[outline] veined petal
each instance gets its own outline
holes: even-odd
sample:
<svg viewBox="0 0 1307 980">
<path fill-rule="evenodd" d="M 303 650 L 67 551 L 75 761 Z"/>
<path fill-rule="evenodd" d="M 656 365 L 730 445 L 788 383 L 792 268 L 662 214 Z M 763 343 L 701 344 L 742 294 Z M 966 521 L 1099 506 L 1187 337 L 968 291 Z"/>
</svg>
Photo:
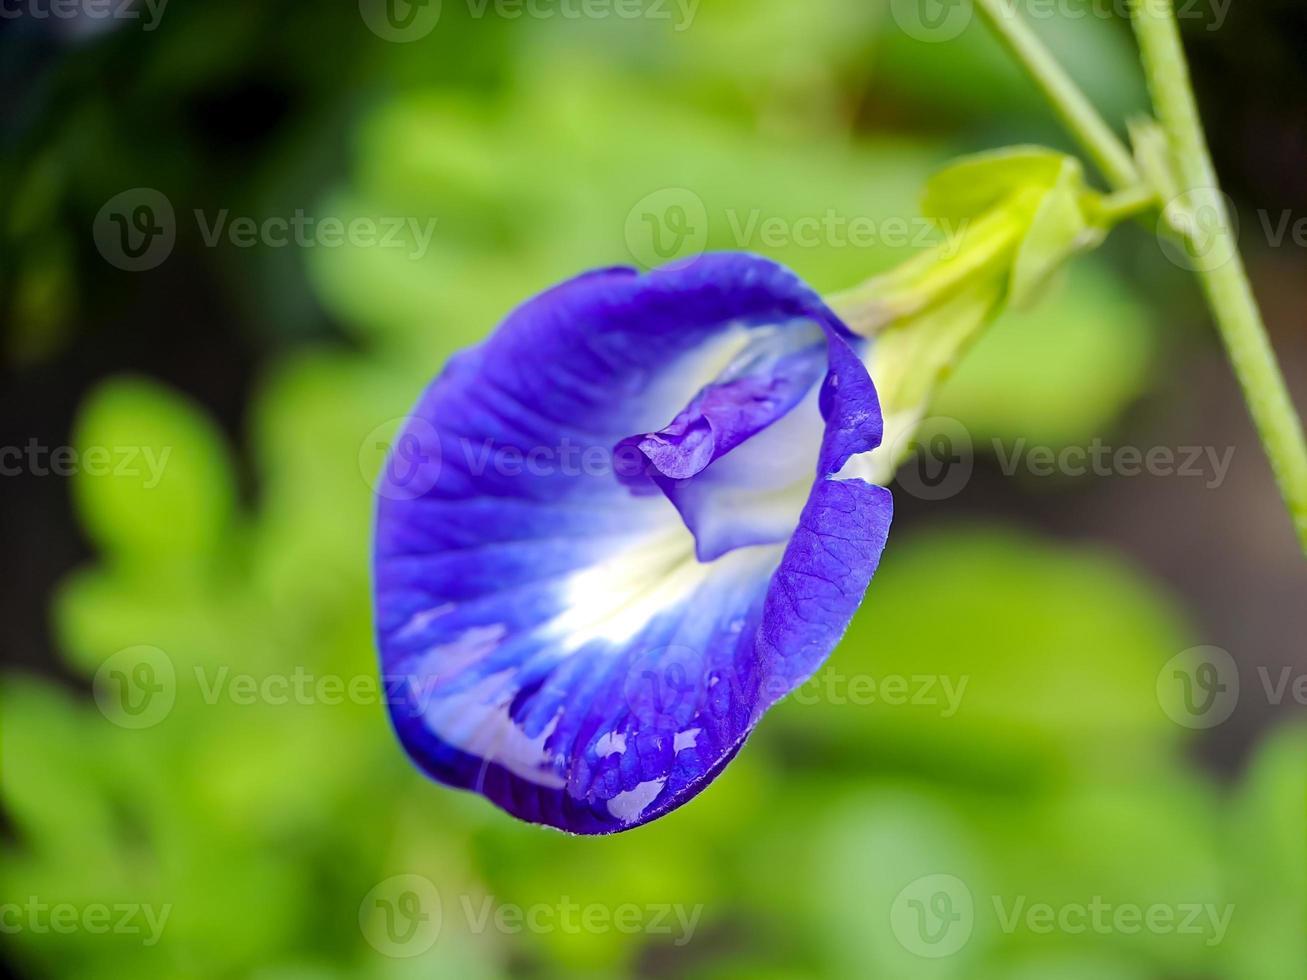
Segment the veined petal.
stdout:
<svg viewBox="0 0 1307 980">
<path fill-rule="evenodd" d="M 885 488 L 833 477 L 846 460 L 880 441 L 880 414 L 870 380 L 844 327 L 809 288 L 784 268 L 755 257 L 727 253 L 644 274 L 621 268 L 591 272 L 542 294 L 516 310 L 485 343 L 456 357 L 426 391 L 396 445 L 407 447 L 384 473 L 377 516 L 375 570 L 377 630 L 393 723 L 405 748 L 425 771 L 445 783 L 478 791 L 518 817 L 581 833 L 614 832 L 646 822 L 692 798 L 729 762 L 765 709 L 816 670 L 842 634 L 874 571 L 888 531 L 891 501 Z M 780 436 L 793 443 L 795 462 L 776 467 L 774 482 L 801 491 L 762 537 L 725 534 L 705 549 L 713 527 L 730 527 L 722 502 L 767 494 L 758 455 L 775 460 Z"/>
</svg>

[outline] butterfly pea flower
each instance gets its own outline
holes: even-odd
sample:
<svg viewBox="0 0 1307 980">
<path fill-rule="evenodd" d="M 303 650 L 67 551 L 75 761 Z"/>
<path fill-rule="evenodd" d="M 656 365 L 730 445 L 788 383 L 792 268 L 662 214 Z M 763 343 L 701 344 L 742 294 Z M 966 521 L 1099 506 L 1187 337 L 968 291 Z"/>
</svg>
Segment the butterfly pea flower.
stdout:
<svg viewBox="0 0 1307 980">
<path fill-rule="evenodd" d="M 813 674 L 840 640 L 877 567 L 893 510 L 889 490 L 857 475 L 882 438 L 882 413 L 866 364 L 868 341 L 854 334 L 814 291 L 788 269 L 760 257 L 725 252 L 643 273 L 627 268 L 592 270 L 520 305 L 481 345 L 456 355 L 422 395 L 394 444 L 379 486 L 374 559 L 376 626 L 384 676 L 396 680 L 388 704 L 397 736 L 416 765 L 440 783 L 475 791 L 518 818 L 583 835 L 622 831 L 664 815 L 702 791 L 734 757 L 768 708 Z"/>
<path fill-rule="evenodd" d="M 1028 306 L 1067 258 L 1094 245 L 1135 207 L 1089 190 L 1077 161 L 1043 147 L 1014 147 L 964 158 L 930 178 L 921 202 L 924 215 L 962 229 L 959 235 L 825 302 L 789 270 L 754 255 L 721 253 L 647 272 L 618 267 L 586 273 L 538 296 L 514 311 L 484 343 L 451 359 L 404 424 L 383 471 L 375 529 L 374 578 L 377 634 L 393 726 L 415 764 L 438 781 L 480 793 L 518 818 L 588 835 L 621 831 L 664 815 L 704 789 L 733 758 L 766 710 L 814 673 L 840 639 L 875 572 L 893 510 L 886 485 L 912 448 L 934 393 L 965 350 L 1006 305 Z"/>
</svg>

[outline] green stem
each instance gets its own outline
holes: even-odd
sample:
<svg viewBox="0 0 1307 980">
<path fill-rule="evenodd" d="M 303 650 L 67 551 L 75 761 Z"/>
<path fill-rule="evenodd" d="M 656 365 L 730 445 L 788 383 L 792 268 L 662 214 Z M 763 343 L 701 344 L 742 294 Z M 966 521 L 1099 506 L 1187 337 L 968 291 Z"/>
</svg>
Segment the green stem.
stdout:
<svg viewBox="0 0 1307 980">
<path fill-rule="evenodd" d="M 1212 216 L 1220 223 L 1217 232 L 1232 246 L 1229 260 L 1197 273 L 1303 547 L 1307 554 L 1307 448 L 1302 429 L 1271 346 L 1236 243 L 1236 239 L 1204 137 L 1171 0 L 1131 0 L 1132 18 L 1158 119 L 1167 134 L 1171 158 L 1182 185 L 1180 189 L 1192 214 Z"/>
<path fill-rule="evenodd" d="M 1110 183 L 1119 189 L 1135 186 L 1139 180 L 1132 156 L 1126 146 L 1107 124 L 1036 34 L 1026 25 L 1009 0 L 973 0 L 999 39 L 1039 86 L 1065 126 L 1087 152 Z"/>
<path fill-rule="evenodd" d="M 1124 189 L 1105 196 L 1097 203 L 1095 215 L 1097 221 L 1105 228 L 1110 229 L 1125 220 L 1155 209 L 1160 203 L 1157 191 L 1144 183 Z"/>
</svg>

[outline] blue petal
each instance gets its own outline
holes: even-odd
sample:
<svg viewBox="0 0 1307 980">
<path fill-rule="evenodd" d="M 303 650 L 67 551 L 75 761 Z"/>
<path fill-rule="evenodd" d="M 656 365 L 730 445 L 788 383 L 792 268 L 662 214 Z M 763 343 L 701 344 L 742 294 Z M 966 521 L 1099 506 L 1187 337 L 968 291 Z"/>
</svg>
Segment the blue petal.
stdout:
<svg viewBox="0 0 1307 980">
<path fill-rule="evenodd" d="M 887 535 L 891 506 L 885 488 L 833 477 L 848 458 L 879 443 L 881 421 L 874 390 L 849 334 L 813 292 L 787 270 L 758 257 L 725 253 L 641 275 L 626 269 L 601 270 L 573 279 L 520 306 L 485 343 L 456 357 L 422 396 L 383 474 L 376 526 L 375 571 L 377 629 L 393 724 L 407 751 L 424 770 L 446 784 L 476 790 L 518 817 L 580 833 L 610 833 L 644 823 L 680 805 L 706 786 L 735 753 L 767 708 L 813 672 L 837 643 L 873 574 Z M 783 436 L 795 446 L 775 477 L 803 490 L 792 512 L 774 508 L 767 531 L 758 499 L 733 508 L 722 502 L 767 495 L 765 465 Z"/>
</svg>

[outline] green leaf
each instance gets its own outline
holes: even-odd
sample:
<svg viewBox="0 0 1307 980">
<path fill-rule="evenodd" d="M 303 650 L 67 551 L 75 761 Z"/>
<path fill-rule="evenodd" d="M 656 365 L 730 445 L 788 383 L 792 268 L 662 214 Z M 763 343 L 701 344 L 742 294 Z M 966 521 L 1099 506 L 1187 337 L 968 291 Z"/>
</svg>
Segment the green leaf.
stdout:
<svg viewBox="0 0 1307 980">
<path fill-rule="evenodd" d="M 1082 207 L 1084 192 L 1082 172 L 1078 164 L 1069 159 L 1064 159 L 1054 183 L 1042 197 L 1014 259 L 1009 280 L 1008 302 L 1013 308 L 1022 309 L 1031 306 L 1048 280 L 1075 252 L 1100 243 L 1104 233 L 1090 227 Z"/>
<path fill-rule="evenodd" d="M 1296 980 L 1307 975 L 1307 947 L 1302 934 L 1307 917 L 1307 838 L 1304 834 L 1307 805 L 1307 728 L 1300 721 L 1277 728 L 1259 745 L 1234 806 L 1224 851 L 1235 890 L 1236 910 L 1223 951 L 1228 965 L 1225 975 L 1272 980 Z"/>
<path fill-rule="evenodd" d="M 1074 160 L 1062 153 L 1039 146 L 1013 146 L 963 157 L 930 177 L 923 191 L 921 205 L 923 215 L 939 220 L 959 220 L 976 216 L 996 205 L 1016 191 L 1028 187 L 1051 187 L 1062 179 L 1068 165 L 1080 169 Z"/>
<path fill-rule="evenodd" d="M 131 563 L 164 561 L 172 565 L 191 564 L 216 552 L 231 529 L 235 506 L 235 493 L 225 447 L 220 434 L 196 406 L 155 383 L 139 378 L 121 378 L 109 381 L 94 392 L 83 407 L 74 438 L 78 466 L 73 487 L 82 522 L 97 544 L 113 557 Z"/>
</svg>

